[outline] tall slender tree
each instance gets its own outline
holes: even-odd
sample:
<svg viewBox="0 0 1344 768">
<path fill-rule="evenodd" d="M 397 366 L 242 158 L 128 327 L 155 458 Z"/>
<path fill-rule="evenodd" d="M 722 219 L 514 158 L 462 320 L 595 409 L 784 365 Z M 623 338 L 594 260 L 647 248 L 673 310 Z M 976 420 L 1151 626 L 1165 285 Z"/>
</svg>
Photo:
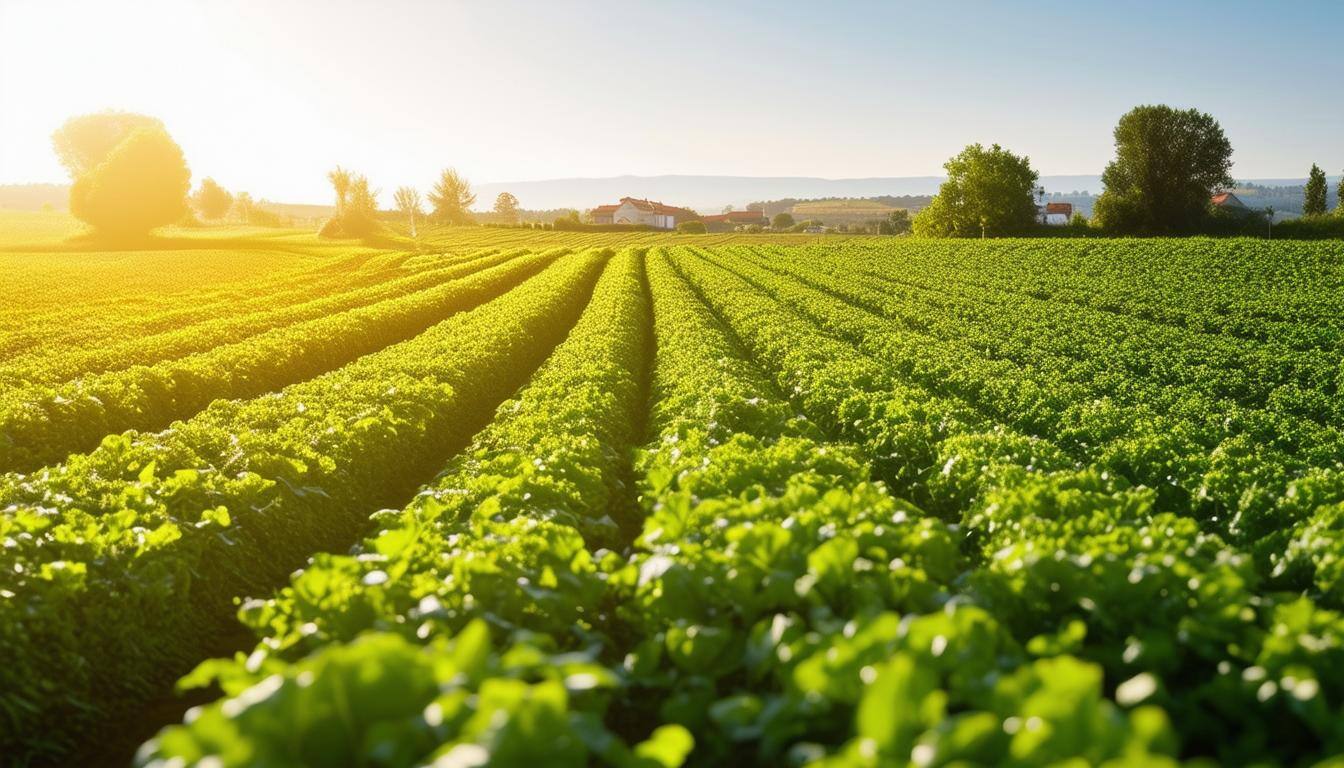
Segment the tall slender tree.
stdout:
<svg viewBox="0 0 1344 768">
<path fill-rule="evenodd" d="M 1304 216 L 1317 216 L 1324 215 L 1327 210 L 1327 182 L 1325 172 L 1314 163 L 1309 173 L 1309 177 L 1305 187 L 1303 210 Z"/>
<path fill-rule="evenodd" d="M 1338 184 L 1337 191 L 1336 205 L 1335 212 L 1340 215 L 1344 216 L 1344 175 L 1341 175 L 1341 178 Z"/>
<path fill-rule="evenodd" d="M 422 203 L 420 193 L 414 188 L 404 186 L 397 189 L 394 194 L 394 201 L 399 211 L 408 216 L 412 239 L 417 239 L 417 215 L 421 213 L 421 207 Z"/>
<path fill-rule="evenodd" d="M 354 179 L 350 172 L 338 166 L 328 174 L 328 178 L 332 184 L 336 195 L 336 217 L 341 219 L 344 215 L 349 194 Z"/>
</svg>

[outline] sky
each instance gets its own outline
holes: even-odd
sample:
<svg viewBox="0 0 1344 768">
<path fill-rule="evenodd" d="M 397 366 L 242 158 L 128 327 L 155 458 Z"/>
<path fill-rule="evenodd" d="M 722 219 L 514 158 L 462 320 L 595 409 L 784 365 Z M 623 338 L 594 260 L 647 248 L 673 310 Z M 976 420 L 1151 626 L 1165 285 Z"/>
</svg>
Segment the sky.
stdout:
<svg viewBox="0 0 1344 768">
<path fill-rule="evenodd" d="M 386 199 L 399 184 L 427 188 L 441 167 L 454 166 L 477 183 L 572 177 L 674 174 L 847 177 L 938 175 L 945 160 L 970 142 L 997 143 L 1029 157 L 1042 175 L 1098 174 L 1113 154 L 1111 131 L 1123 112 L 1145 102 L 1197 107 L 1217 117 L 1232 142 L 1237 178 L 1302 178 L 1313 161 L 1334 175 L 1344 168 L 1344 2 L 1111 2 L 815 2 L 654 2 L 351 0 L 124 1 L 0 0 L 0 183 L 65 182 L 49 137 L 69 116 L 111 108 L 158 116 L 183 148 L 194 175 L 271 200 L 318 203 L 330 196 L 324 174 L 337 164 L 367 174 Z"/>
</svg>

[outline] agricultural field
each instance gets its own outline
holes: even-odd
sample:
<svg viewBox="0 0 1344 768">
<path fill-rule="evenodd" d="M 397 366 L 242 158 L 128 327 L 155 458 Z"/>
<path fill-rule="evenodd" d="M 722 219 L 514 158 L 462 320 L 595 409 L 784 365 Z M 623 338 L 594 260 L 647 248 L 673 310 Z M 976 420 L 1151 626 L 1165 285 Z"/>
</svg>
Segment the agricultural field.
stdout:
<svg viewBox="0 0 1344 768">
<path fill-rule="evenodd" d="M 815 766 L 1325 764 L 1344 752 L 1344 258 L 1338 244 L 1241 240 L 968 240 L 565 232 L 457 227 L 370 247 L 283 229 L 172 229 L 150 250 L 87 252 L 57 213 L 0 215 L 0 636 L 0 743 L 5 764 L 182 766 L 773 765 Z"/>
</svg>

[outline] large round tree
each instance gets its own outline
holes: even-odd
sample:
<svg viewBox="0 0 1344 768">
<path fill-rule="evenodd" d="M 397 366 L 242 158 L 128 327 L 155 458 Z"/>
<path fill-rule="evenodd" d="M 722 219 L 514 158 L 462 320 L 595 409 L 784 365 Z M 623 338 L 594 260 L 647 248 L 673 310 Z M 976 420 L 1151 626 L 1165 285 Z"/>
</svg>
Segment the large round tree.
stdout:
<svg viewBox="0 0 1344 768">
<path fill-rule="evenodd" d="M 136 128 L 111 150 L 103 160 L 77 177 L 71 189 L 70 212 L 104 234 L 122 237 L 142 235 L 157 227 L 179 221 L 187 212 L 187 197 L 190 187 L 190 174 L 181 149 L 160 126 Z"/>
<path fill-rule="evenodd" d="M 915 217 L 913 224 L 915 235 L 938 237 L 978 237 L 986 235 L 1012 235 L 1028 231 L 1036 223 L 1037 211 L 1034 193 L 1039 176 L 1025 156 L 1020 157 L 996 144 L 987 149 L 978 143 L 968 146 L 945 164 L 948 176 L 929 206 Z"/>
<path fill-rule="evenodd" d="M 110 110 L 71 117 L 52 136 L 53 147 L 59 160 L 74 180 L 91 171 L 107 158 L 112 151 L 134 131 L 141 128 L 164 129 L 163 123 L 156 118 L 142 114 Z"/>
<path fill-rule="evenodd" d="M 1106 168 L 1101 179 L 1105 189 L 1095 204 L 1095 215 L 1102 227 L 1115 232 L 1134 234 L 1171 234 L 1195 231 L 1208 215 L 1211 194 L 1231 186 L 1232 146 L 1214 117 L 1194 109 L 1179 110 L 1165 105 L 1137 106 L 1121 118 L 1114 132 L 1116 157 Z"/>
</svg>

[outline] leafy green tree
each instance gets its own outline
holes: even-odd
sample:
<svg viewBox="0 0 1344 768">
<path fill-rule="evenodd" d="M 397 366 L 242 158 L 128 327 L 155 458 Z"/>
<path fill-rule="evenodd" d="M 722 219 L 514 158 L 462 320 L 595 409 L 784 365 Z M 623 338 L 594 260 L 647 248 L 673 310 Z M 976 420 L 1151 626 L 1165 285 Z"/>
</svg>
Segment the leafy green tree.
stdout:
<svg viewBox="0 0 1344 768">
<path fill-rule="evenodd" d="M 917 235 L 937 237 L 963 237 L 1016 234 L 1030 230 L 1036 221 L 1037 207 L 1033 196 L 1038 176 L 1026 156 L 1020 157 L 996 144 L 987 149 L 974 143 L 944 164 L 949 176 L 929 205 L 914 218 L 913 229 Z"/>
<path fill-rule="evenodd" d="M 443 169 L 438 181 L 427 197 L 433 209 L 433 217 L 440 222 L 455 224 L 467 223 L 471 221 L 469 209 L 476 201 L 476 197 L 466 179 L 453 168 Z"/>
<path fill-rule="evenodd" d="M 190 188 L 190 174 L 181 149 L 160 126 L 136 128 L 99 162 L 79 175 L 70 189 L 70 212 L 104 234 L 122 237 L 142 235 L 157 227 L 180 221 L 187 213 L 187 198 Z"/>
<path fill-rule="evenodd" d="M 583 224 L 579 210 L 570 209 L 565 213 L 554 220 L 553 225 L 554 229 L 568 229 L 572 230 L 580 228 Z"/>
<path fill-rule="evenodd" d="M 783 230 L 788 229 L 794 226 L 795 221 L 791 214 L 787 212 L 780 212 L 775 215 L 772 220 L 772 228 L 779 230 Z"/>
<path fill-rule="evenodd" d="M 398 210 L 409 218 L 410 232 L 413 239 L 417 238 L 417 216 L 421 214 L 422 200 L 419 192 L 413 188 L 404 186 L 397 189 L 394 194 L 394 202 Z"/>
<path fill-rule="evenodd" d="M 685 221 L 681 222 L 676 225 L 676 231 L 685 234 L 707 234 L 707 227 L 703 221 L 695 220 L 690 221 Z"/>
<path fill-rule="evenodd" d="M 1214 117 L 1194 109 L 1180 110 L 1164 105 L 1143 105 L 1135 108 L 1121 118 L 1114 132 L 1116 157 L 1106 168 L 1102 177 L 1104 189 L 1095 206 L 1094 214 L 1101 226 L 1111 231 L 1138 234 L 1162 234 L 1193 231 L 1208 217 L 1210 196 L 1216 191 L 1231 186 L 1232 146 Z"/>
<path fill-rule="evenodd" d="M 144 128 L 166 131 L 162 122 L 156 118 L 140 114 L 115 111 L 106 111 L 69 118 L 52 136 L 53 146 L 59 160 L 74 180 L 93 169 L 107 158 L 112 151 L 134 131 Z"/>
<path fill-rule="evenodd" d="M 496 198 L 494 205 L 494 212 L 509 223 L 516 223 L 519 218 L 519 202 L 515 195 L 508 192 L 501 192 Z"/>
<path fill-rule="evenodd" d="M 1305 216 L 1315 216 L 1324 215 L 1327 211 L 1327 193 L 1328 187 L 1325 172 L 1314 163 L 1309 173 L 1309 177 L 1305 187 L 1303 211 Z"/>
<path fill-rule="evenodd" d="M 1335 212 L 1340 215 L 1344 215 L 1344 175 L 1342 175 L 1337 187 L 1336 207 Z"/>
<path fill-rule="evenodd" d="M 890 213 L 886 221 L 881 222 L 879 226 L 879 233 L 896 235 L 903 234 L 910 232 L 912 228 L 912 222 L 908 209 L 901 208 L 895 210 Z"/>
<path fill-rule="evenodd" d="M 233 203 L 233 195 L 226 190 L 212 179 L 207 177 L 203 179 L 192 200 L 198 211 L 207 219 L 219 219 L 227 214 Z"/>
</svg>

